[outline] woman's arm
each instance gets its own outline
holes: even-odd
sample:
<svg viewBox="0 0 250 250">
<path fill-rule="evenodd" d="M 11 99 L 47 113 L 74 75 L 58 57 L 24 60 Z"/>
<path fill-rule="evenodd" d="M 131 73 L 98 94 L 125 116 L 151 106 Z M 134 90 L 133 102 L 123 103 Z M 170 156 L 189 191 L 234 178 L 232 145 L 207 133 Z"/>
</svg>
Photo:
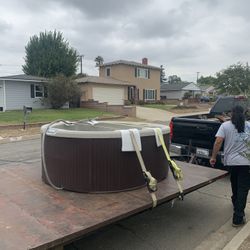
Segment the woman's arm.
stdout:
<svg viewBox="0 0 250 250">
<path fill-rule="evenodd" d="M 224 138 L 222 137 L 216 137 L 216 138 L 213 148 L 212 155 L 210 159 L 210 164 L 213 168 L 216 162 L 216 157 L 218 153 L 219 152 L 221 147 L 224 140 Z"/>
</svg>

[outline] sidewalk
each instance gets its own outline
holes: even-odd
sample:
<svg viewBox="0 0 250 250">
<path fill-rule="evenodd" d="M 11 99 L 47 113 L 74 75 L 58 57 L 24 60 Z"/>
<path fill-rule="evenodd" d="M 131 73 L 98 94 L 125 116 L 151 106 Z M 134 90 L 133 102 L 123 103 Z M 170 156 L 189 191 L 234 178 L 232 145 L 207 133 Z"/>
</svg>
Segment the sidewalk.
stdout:
<svg viewBox="0 0 250 250">
<path fill-rule="evenodd" d="M 233 238 L 223 249 L 224 250 L 249 250 L 250 248 L 250 222 L 247 223 L 247 224 L 242 227 L 239 231 Z"/>
</svg>

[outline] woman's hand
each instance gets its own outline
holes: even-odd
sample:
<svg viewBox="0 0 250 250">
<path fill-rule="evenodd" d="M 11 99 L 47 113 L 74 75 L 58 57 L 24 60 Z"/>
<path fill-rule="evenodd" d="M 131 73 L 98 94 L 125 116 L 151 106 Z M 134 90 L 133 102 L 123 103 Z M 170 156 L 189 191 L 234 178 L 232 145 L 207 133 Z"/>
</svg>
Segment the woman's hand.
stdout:
<svg viewBox="0 0 250 250">
<path fill-rule="evenodd" d="M 213 167 L 214 167 L 216 162 L 216 158 L 212 158 L 211 156 L 209 163 L 210 161 L 210 165 Z"/>
</svg>

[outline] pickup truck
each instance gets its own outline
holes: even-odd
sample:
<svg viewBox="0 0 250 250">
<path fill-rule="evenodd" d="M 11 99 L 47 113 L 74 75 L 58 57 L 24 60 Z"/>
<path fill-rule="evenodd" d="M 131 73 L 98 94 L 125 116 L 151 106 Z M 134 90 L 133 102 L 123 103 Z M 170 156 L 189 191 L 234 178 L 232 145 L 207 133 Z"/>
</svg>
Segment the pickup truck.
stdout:
<svg viewBox="0 0 250 250">
<path fill-rule="evenodd" d="M 189 162 L 198 164 L 206 166 L 210 166 L 209 163 L 209 159 L 211 155 L 213 146 L 215 139 L 215 135 L 222 122 L 230 119 L 230 113 L 233 106 L 237 105 L 242 105 L 247 113 L 248 104 L 248 100 L 243 96 L 227 96 L 218 98 L 213 107 L 211 108 L 209 113 L 187 116 L 175 117 L 174 116 L 170 122 L 170 135 L 171 145 L 170 149 L 173 154 L 180 160 L 184 160 Z M 217 157 L 217 162 L 215 167 L 221 169 L 226 169 L 223 164 L 223 154 L 221 150 Z"/>
</svg>

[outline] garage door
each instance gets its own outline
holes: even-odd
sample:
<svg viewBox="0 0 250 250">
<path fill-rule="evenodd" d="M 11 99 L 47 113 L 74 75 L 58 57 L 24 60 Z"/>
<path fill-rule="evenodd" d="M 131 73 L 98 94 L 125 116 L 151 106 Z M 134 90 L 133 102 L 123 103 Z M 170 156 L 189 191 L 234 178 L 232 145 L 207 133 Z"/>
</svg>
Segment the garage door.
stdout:
<svg viewBox="0 0 250 250">
<path fill-rule="evenodd" d="M 106 102 L 110 105 L 123 105 L 124 103 L 124 88 L 110 88 L 94 87 L 93 90 L 93 99 L 96 101 L 102 102 Z"/>
</svg>

